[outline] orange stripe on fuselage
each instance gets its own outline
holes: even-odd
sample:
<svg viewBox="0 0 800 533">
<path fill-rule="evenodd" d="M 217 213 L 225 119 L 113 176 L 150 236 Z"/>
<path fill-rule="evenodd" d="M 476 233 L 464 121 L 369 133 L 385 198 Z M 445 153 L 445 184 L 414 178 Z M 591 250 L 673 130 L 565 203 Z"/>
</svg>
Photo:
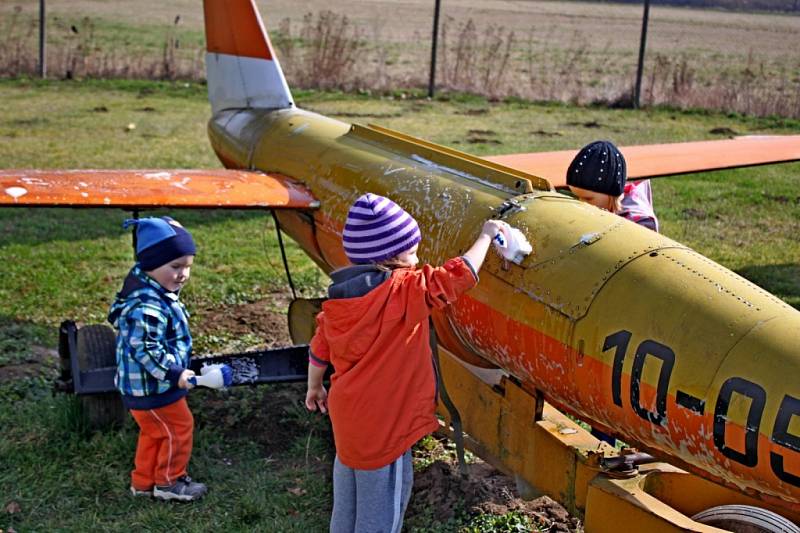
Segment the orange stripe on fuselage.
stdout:
<svg viewBox="0 0 800 533">
<path fill-rule="evenodd" d="M 207 52 L 264 59 L 271 60 L 273 56 L 270 44 L 257 9 L 251 0 L 204 0 L 204 14 Z"/>
<path fill-rule="evenodd" d="M 764 432 L 771 432 L 774 420 L 763 419 L 758 438 L 758 463 L 752 468 L 728 458 L 719 451 L 713 441 L 714 404 L 718 391 L 711 391 L 706 400 L 704 413 L 700 415 L 677 404 L 674 392 L 668 394 L 666 426 L 659 426 L 639 416 L 632 407 L 630 399 L 631 375 L 624 372 L 621 377 L 622 407 L 614 404 L 611 392 L 612 367 L 588 354 L 584 354 L 536 329 L 515 320 L 469 295 L 463 295 L 450 311 L 457 324 L 469 324 L 469 332 L 461 331 L 461 335 L 478 351 L 485 354 L 521 380 L 528 389 L 538 388 L 545 392 L 546 398 L 560 408 L 589 420 L 593 420 L 625 438 L 635 439 L 638 444 L 674 456 L 687 467 L 703 476 L 738 488 L 765 500 L 785 506 L 788 499 L 800 502 L 800 490 L 778 479 L 770 466 L 770 451 L 784 457 L 784 470 L 800 476 L 800 454 L 785 447 L 774 444 Z M 746 430 L 738 423 L 727 421 L 725 435 L 725 445 L 741 453 Z M 640 384 L 640 406 L 655 411 L 656 388 L 643 380 Z M 768 497 L 764 490 L 784 498 Z M 672 391 L 681 387 L 673 384 Z"/>
</svg>

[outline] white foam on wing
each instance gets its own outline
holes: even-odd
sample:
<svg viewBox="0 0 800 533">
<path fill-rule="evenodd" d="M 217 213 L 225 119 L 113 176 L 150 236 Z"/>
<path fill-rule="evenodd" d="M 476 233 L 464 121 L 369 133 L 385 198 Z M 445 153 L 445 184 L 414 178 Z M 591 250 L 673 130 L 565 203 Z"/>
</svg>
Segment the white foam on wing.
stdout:
<svg viewBox="0 0 800 533">
<path fill-rule="evenodd" d="M 13 186 L 5 189 L 5 193 L 10 196 L 16 201 L 22 196 L 28 192 L 25 188 Z"/>
</svg>

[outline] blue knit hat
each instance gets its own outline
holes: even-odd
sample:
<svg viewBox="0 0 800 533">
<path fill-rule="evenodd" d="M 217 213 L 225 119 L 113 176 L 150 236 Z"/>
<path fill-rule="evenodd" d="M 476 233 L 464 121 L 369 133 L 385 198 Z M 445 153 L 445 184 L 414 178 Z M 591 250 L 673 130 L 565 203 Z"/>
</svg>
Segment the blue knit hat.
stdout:
<svg viewBox="0 0 800 533">
<path fill-rule="evenodd" d="M 367 193 L 358 198 L 349 210 L 343 234 L 343 243 L 346 255 L 352 263 L 357 264 L 380 262 L 394 257 L 410 249 L 421 241 L 420 229 L 415 219 L 392 200 L 375 194 Z"/>
<path fill-rule="evenodd" d="M 600 140 L 589 143 L 580 150 L 571 163 L 567 171 L 567 184 L 587 190 L 616 197 L 623 194 L 627 176 L 625 159 L 619 150 L 612 142 Z"/>
<path fill-rule="evenodd" d="M 131 226 L 136 226 L 136 257 L 141 269 L 145 271 L 150 271 L 183 256 L 196 254 L 196 248 L 191 234 L 172 218 L 166 216 L 158 218 L 128 219 L 123 222 L 123 228 L 126 229 Z"/>
</svg>

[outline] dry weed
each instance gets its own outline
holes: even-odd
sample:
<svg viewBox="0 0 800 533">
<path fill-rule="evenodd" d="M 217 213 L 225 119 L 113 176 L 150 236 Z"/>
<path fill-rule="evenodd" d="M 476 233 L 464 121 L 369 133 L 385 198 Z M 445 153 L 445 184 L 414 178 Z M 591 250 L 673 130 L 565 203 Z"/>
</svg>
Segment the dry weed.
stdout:
<svg viewBox="0 0 800 533">
<path fill-rule="evenodd" d="M 366 44 L 361 30 L 352 24 L 347 16 L 324 10 L 315 17 L 311 12 L 304 15 L 298 37 L 293 34 L 290 19 L 282 21 L 275 44 L 282 58 L 282 65 L 287 75 L 296 86 L 307 88 L 334 89 L 351 89 L 358 86 L 361 78 L 359 69 L 354 67 L 362 65 L 365 59 L 365 50 Z"/>
<path fill-rule="evenodd" d="M 510 88 L 507 83 L 511 67 L 510 62 L 516 41 L 514 32 L 499 26 L 491 24 L 480 30 L 472 19 L 459 23 L 448 17 L 442 25 L 440 54 L 438 58 L 438 76 L 439 86 L 451 90 L 482 94 L 491 98 L 498 98 L 509 94 Z M 455 28 L 452 36 L 451 28 Z"/>
<path fill-rule="evenodd" d="M 48 77 L 62 79 L 85 78 L 126 78 L 170 80 L 178 79 L 201 80 L 205 77 L 202 50 L 191 51 L 187 54 L 179 54 L 180 44 L 176 30 L 180 20 L 179 15 L 166 33 L 160 56 L 147 56 L 127 54 L 123 55 L 117 50 L 105 48 L 96 36 L 96 24 L 91 18 L 85 17 L 74 25 L 54 17 L 48 28 L 48 38 L 57 43 L 48 45 L 46 61 Z M 21 15 L 21 9 L 17 5 L 6 22 L 0 41 L 0 75 L 8 77 L 37 75 L 38 71 L 38 22 L 34 19 L 24 19 Z"/>
<path fill-rule="evenodd" d="M 722 110 L 757 116 L 771 116 L 800 117 L 800 78 L 791 78 L 791 69 L 782 67 L 777 75 L 769 73 L 765 63 L 757 61 L 750 55 L 747 62 L 742 68 L 725 71 L 712 83 L 697 83 L 698 74 L 697 70 L 686 57 L 674 59 L 658 54 L 653 58 L 648 76 L 649 82 L 644 103 L 650 105 L 665 104 L 681 108 L 701 108 Z M 768 78 L 773 82 L 770 86 L 765 86 L 762 81 Z"/>
</svg>

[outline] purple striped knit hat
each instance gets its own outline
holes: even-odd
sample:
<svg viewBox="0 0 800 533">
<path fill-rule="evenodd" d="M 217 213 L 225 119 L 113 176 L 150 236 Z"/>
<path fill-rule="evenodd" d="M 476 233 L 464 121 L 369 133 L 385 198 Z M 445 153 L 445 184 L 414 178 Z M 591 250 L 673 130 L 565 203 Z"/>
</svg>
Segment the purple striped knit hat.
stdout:
<svg viewBox="0 0 800 533">
<path fill-rule="evenodd" d="M 349 210 L 343 234 L 343 243 L 346 255 L 353 264 L 361 264 L 377 262 L 392 258 L 409 249 L 421 241 L 420 229 L 415 219 L 392 200 L 375 194 L 367 193 L 358 198 Z"/>
</svg>

